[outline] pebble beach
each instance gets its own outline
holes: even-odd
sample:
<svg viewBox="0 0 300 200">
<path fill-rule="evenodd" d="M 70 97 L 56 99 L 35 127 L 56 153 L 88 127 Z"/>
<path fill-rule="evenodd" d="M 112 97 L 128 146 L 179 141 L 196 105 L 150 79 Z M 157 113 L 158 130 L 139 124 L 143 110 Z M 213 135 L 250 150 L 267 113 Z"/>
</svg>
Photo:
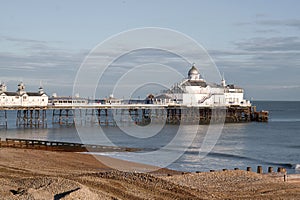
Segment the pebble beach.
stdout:
<svg viewBox="0 0 300 200">
<path fill-rule="evenodd" d="M 124 167 L 124 170 L 117 170 L 106 166 L 94 157 L 90 155 L 71 152 L 59 152 L 30 149 L 0 148 L 0 199 L 300 199 L 300 183 L 298 178 L 291 179 L 285 183 L 281 176 L 277 176 L 239 170 L 235 170 L 195 173 L 185 173 L 166 169 L 162 169 L 152 166 L 129 162 L 101 156 L 105 159 Z M 152 171 L 147 173 L 143 171 Z"/>
</svg>

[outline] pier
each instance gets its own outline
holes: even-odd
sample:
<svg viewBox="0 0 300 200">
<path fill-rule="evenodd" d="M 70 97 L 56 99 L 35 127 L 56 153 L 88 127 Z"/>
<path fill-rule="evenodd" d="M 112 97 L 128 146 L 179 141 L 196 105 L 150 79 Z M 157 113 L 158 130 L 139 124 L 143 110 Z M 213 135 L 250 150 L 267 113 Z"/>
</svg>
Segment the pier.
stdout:
<svg viewBox="0 0 300 200">
<path fill-rule="evenodd" d="M 172 104 L 118 104 L 114 105 L 108 104 L 96 104 L 74 105 L 51 105 L 40 107 L 0 107 L 0 124 L 1 128 L 8 128 L 8 122 L 7 111 L 15 111 L 16 115 L 16 127 L 33 128 L 46 128 L 48 123 L 63 125 L 89 125 L 110 126 L 125 125 L 129 123 L 134 123 L 138 125 L 146 125 L 150 123 L 162 123 L 178 125 L 181 124 L 209 124 L 212 119 L 212 112 L 220 112 L 215 114 L 214 122 L 223 122 L 222 113 L 226 113 L 225 119 L 225 123 L 239 123 L 255 121 L 262 122 L 268 121 L 268 111 L 256 111 L 256 107 L 252 106 L 228 106 L 223 108 L 207 107 L 197 107 Z M 52 120 L 47 119 L 47 112 L 51 112 Z"/>
<path fill-rule="evenodd" d="M 8 92 L 5 84 L 0 82 L 0 128 L 8 128 L 8 122 L 7 111 L 16 111 L 16 126 L 27 128 L 45 128 L 49 122 L 46 116 L 50 117 L 49 112 L 51 112 L 51 123 L 62 125 L 83 125 L 118 126 L 132 123 L 143 126 L 152 123 L 161 123 L 178 125 L 181 124 L 192 124 L 229 123 L 237 123 L 254 121 L 261 122 L 268 122 L 268 111 L 256 111 L 256 107 L 252 105 L 250 101 L 244 98 L 244 89 L 233 84 L 227 84 L 223 76 L 221 83 L 208 83 L 201 75 L 197 67 L 193 64 L 187 74 L 187 78 L 156 95 L 148 94 L 146 98 L 142 100 L 133 99 L 127 100 L 115 98 L 112 93 L 108 98 L 98 99 L 89 99 L 81 97 L 77 93 L 74 97 L 58 96 L 55 92 L 51 97 L 46 94 L 42 86 L 40 86 L 37 92 L 26 92 L 24 82 L 19 83 L 16 92 Z"/>
</svg>

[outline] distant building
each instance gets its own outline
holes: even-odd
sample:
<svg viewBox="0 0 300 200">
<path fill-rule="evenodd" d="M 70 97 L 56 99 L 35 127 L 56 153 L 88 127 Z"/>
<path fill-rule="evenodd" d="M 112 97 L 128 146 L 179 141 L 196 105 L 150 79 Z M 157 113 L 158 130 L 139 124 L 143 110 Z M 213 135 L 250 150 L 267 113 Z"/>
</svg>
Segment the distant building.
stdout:
<svg viewBox="0 0 300 200">
<path fill-rule="evenodd" d="M 221 80 L 221 84 L 210 84 L 205 81 L 201 76 L 197 68 L 193 65 L 188 72 L 188 77 L 179 83 L 175 84 L 171 89 L 165 91 L 161 94 L 157 96 L 152 101 L 157 104 L 179 104 L 189 106 L 213 106 L 224 105 L 229 106 L 233 105 L 240 106 L 249 106 L 251 105 L 249 101 L 244 99 L 244 89 L 240 88 L 233 85 L 226 85 L 224 78 Z"/>
<path fill-rule="evenodd" d="M 0 106 L 3 107 L 46 107 L 48 103 L 48 97 L 46 93 L 44 91 L 42 87 L 39 88 L 38 92 L 26 92 L 24 83 L 22 82 L 18 84 L 18 90 L 15 92 L 8 92 L 7 90 L 7 86 L 3 83 L 0 84 Z"/>
<path fill-rule="evenodd" d="M 68 96 L 70 97 L 57 96 L 57 95 L 55 92 L 49 99 L 49 105 L 52 106 L 60 107 L 69 106 L 81 106 L 89 104 L 88 99 L 80 97 L 79 94 L 74 97 Z"/>
<path fill-rule="evenodd" d="M 112 94 L 107 98 L 101 99 L 98 101 L 102 104 L 117 105 L 119 105 L 123 103 L 123 100 L 121 99 L 115 98 Z"/>
</svg>

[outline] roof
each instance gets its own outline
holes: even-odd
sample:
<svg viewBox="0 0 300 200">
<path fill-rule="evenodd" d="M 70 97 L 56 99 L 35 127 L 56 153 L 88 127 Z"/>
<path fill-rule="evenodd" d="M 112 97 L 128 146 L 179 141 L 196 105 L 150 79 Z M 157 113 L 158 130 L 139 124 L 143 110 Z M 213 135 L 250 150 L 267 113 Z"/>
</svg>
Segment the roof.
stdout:
<svg viewBox="0 0 300 200">
<path fill-rule="evenodd" d="M 207 87 L 207 83 L 205 81 L 201 80 L 189 80 L 185 82 L 181 85 L 184 86 L 196 86 Z"/>
<path fill-rule="evenodd" d="M 3 92 L 0 94 L 4 94 L 8 96 L 19 96 L 17 92 Z"/>
<path fill-rule="evenodd" d="M 22 96 L 26 94 L 29 96 L 42 96 L 43 94 L 47 95 L 44 93 L 42 93 L 42 94 L 38 92 L 27 92 L 20 95 L 19 94 L 18 92 L 3 92 L 0 94 L 5 94 L 7 96 Z"/>
<path fill-rule="evenodd" d="M 232 84 L 228 85 L 227 84 L 227 88 L 232 89 L 243 89 L 243 88 L 236 86 Z"/>
<path fill-rule="evenodd" d="M 25 93 L 29 96 L 42 96 L 43 94 L 47 95 L 45 93 L 33 92 L 27 92 Z"/>
<path fill-rule="evenodd" d="M 88 99 L 81 97 L 70 97 L 72 96 L 65 97 L 61 96 L 63 97 L 51 97 L 48 99 L 53 100 L 88 100 Z"/>
<path fill-rule="evenodd" d="M 171 97 L 166 94 L 162 94 L 154 97 L 156 98 L 154 99 L 173 99 Z"/>
</svg>

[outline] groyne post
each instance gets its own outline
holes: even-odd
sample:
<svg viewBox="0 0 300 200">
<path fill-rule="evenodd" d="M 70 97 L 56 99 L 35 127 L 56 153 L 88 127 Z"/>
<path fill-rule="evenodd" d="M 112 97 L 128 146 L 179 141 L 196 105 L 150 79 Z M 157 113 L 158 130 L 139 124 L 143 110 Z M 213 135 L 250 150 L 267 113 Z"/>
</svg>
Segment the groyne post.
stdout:
<svg viewBox="0 0 300 200">
<path fill-rule="evenodd" d="M 268 173 L 273 173 L 273 167 L 268 167 Z"/>
<path fill-rule="evenodd" d="M 262 166 L 257 166 L 257 173 L 262 174 L 263 172 Z"/>
</svg>

